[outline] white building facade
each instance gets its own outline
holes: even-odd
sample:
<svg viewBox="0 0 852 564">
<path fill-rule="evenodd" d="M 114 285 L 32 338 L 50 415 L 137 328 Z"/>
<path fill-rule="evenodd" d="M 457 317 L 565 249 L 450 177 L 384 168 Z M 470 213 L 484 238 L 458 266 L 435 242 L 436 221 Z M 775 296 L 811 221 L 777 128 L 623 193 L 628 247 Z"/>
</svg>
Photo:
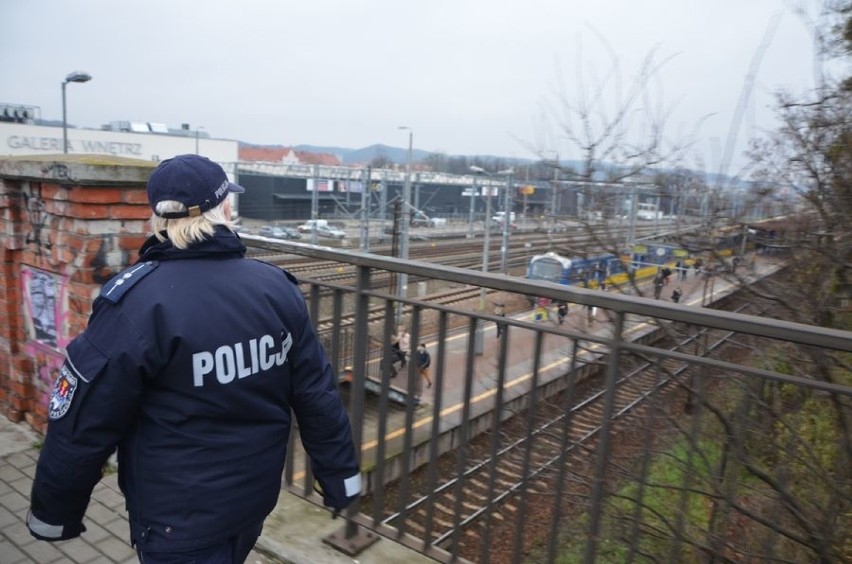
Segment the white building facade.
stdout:
<svg viewBox="0 0 852 564">
<path fill-rule="evenodd" d="M 207 137 L 183 136 L 155 133 L 144 133 L 74 128 L 67 128 L 68 154 L 109 155 L 148 160 L 157 162 L 179 154 L 197 153 L 221 164 L 233 182 L 238 158 L 238 142 L 233 140 L 212 139 Z M 48 155 L 62 153 L 63 131 L 61 127 L 34 125 L 23 123 L 0 122 L 0 156 Z"/>
</svg>

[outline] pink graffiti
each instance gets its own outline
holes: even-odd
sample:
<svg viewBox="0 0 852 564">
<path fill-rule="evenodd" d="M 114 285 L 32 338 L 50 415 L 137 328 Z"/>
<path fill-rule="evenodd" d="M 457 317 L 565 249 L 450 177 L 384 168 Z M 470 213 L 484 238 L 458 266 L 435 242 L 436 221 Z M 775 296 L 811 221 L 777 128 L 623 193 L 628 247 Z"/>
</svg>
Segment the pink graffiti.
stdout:
<svg viewBox="0 0 852 564">
<path fill-rule="evenodd" d="M 56 376 L 65 359 L 64 355 L 46 344 L 36 341 L 29 341 L 23 348 L 26 355 L 32 359 L 36 366 L 35 380 L 38 397 L 40 402 L 45 405 L 49 402 L 49 397 L 51 393 Z"/>
</svg>

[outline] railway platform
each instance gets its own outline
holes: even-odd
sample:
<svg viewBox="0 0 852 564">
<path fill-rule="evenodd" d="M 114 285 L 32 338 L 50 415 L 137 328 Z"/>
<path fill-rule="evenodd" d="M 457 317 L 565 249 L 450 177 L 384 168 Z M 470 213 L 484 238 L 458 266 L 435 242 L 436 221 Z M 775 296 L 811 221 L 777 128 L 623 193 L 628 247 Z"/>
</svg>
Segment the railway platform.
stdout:
<svg viewBox="0 0 852 564">
<path fill-rule="evenodd" d="M 516 327 L 511 328 L 506 351 L 505 373 L 500 375 L 501 340 L 496 338 L 496 326 L 488 322 L 483 329 L 483 351 L 474 357 L 469 377 L 466 366 L 472 341 L 466 332 L 452 334 L 444 343 L 444 371 L 433 370 L 434 387 L 420 390 L 421 381 L 413 371 L 396 378 L 417 386 L 423 402 L 410 413 L 404 409 L 389 410 L 384 431 L 386 436 L 385 453 L 400 452 L 408 425 L 412 428 L 411 447 L 418 451 L 427 448 L 436 427 L 447 444 L 455 443 L 463 418 L 474 425 L 477 418 L 487 418 L 495 403 L 494 397 L 502 386 L 506 401 L 523 396 L 532 386 L 531 364 L 535 346 L 535 333 Z M 65 562 L 87 563 L 106 562 L 136 562 L 135 554 L 129 545 L 126 515 L 114 475 L 108 475 L 96 488 L 86 519 L 88 531 L 79 539 L 52 544 L 34 541 L 24 525 L 35 462 L 38 456 L 38 436 L 25 424 L 14 424 L 0 417 L 0 561 L 10 564 Z M 343 519 L 333 520 L 327 510 L 284 490 L 274 511 L 267 520 L 262 536 L 247 562 L 261 564 L 284 562 L 297 564 L 359 562 L 363 564 L 429 562 L 433 560 L 403 543 L 385 537 L 352 558 L 326 544 L 321 540 L 343 529 Z M 682 307 L 700 307 L 733 290 L 733 285 L 720 277 L 709 279 L 690 273 L 685 280 L 677 280 L 676 273 L 662 295 L 666 300 L 675 286 L 682 287 Z M 539 386 L 565 372 L 570 354 L 570 340 L 551 334 L 545 336 L 539 370 Z M 605 312 L 599 310 L 591 320 L 587 308 L 572 304 L 565 326 L 593 334 L 602 334 L 612 330 Z M 376 418 L 365 422 L 362 455 L 366 467 L 375 468 L 379 427 Z M 770 276 L 777 266 L 769 260 L 757 260 L 752 277 Z M 464 414 L 466 378 L 471 378 L 470 413 Z M 392 473 L 404 471 L 401 456 L 390 462 L 386 471 Z M 534 321 L 531 310 L 515 316 L 516 320 Z M 434 362 L 438 356 L 437 343 L 427 341 Z"/>
<path fill-rule="evenodd" d="M 445 358 L 443 375 L 438 376 L 434 367 L 439 343 L 425 339 L 433 361 L 432 376 L 435 385 L 427 389 L 413 367 L 408 374 L 403 372 L 389 383 L 397 389 L 408 389 L 412 396 L 420 398 L 411 427 L 415 449 L 419 443 L 425 448 L 434 431 L 433 424 L 436 419 L 441 433 L 447 435 L 446 442 L 455 445 L 465 403 L 465 363 L 471 354 L 469 332 L 453 332 L 445 340 Z M 501 353 L 496 324 L 488 322 L 482 326 L 482 354 L 473 354 L 471 381 L 471 410 L 468 416 L 472 421 L 487 416 L 493 408 L 498 386 Z M 536 332 L 522 327 L 513 327 L 508 341 L 502 387 L 505 394 L 503 401 L 511 401 L 527 394 L 532 384 Z M 679 303 L 684 307 L 704 307 L 736 291 L 736 284 L 724 277 L 695 274 L 691 269 L 683 280 L 673 273 L 659 300 L 671 303 L 671 292 L 679 286 L 683 293 Z M 547 333 L 543 338 L 541 356 L 538 369 L 538 386 L 544 386 L 558 379 L 570 369 L 572 338 Z M 600 337 L 612 333 L 612 320 L 608 311 L 572 304 L 564 323 L 566 329 Z M 386 422 L 387 451 L 396 451 L 403 448 L 407 413 L 402 409 L 390 410 Z M 374 463 L 377 434 L 376 421 L 371 418 L 365 428 L 362 455 L 367 464 Z M 778 262 L 756 258 L 753 270 L 740 272 L 749 280 L 770 276 L 778 269 Z M 557 326 L 555 306 L 550 306 L 548 319 L 538 321 L 535 308 L 509 316 L 514 320 Z M 649 324 L 637 320 L 626 323 L 625 332 L 628 339 L 638 339 L 655 329 Z M 593 348 L 579 359 L 590 367 L 598 355 Z M 651 281 L 645 281 L 638 289 L 653 302 Z M 611 289 L 605 291 L 632 294 L 632 289 Z M 392 467 L 390 471 L 394 474 L 400 469 Z"/>
</svg>

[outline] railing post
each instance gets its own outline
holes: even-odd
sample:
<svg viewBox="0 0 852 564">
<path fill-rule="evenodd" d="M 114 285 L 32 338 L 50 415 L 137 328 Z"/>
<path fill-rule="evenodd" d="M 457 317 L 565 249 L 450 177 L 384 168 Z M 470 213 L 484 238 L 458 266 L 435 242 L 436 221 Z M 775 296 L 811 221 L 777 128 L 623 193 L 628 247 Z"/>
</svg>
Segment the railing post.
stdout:
<svg viewBox="0 0 852 564">
<path fill-rule="evenodd" d="M 358 266 L 356 274 L 356 301 L 354 367 L 354 379 L 351 386 L 350 417 L 354 442 L 360 463 L 364 423 L 364 399 L 368 338 L 369 297 L 366 293 L 370 288 L 370 268 L 366 266 Z M 351 556 L 355 556 L 380 539 L 375 532 L 360 527 L 355 521 L 359 509 L 357 501 L 345 511 L 346 523 L 342 530 L 331 534 L 324 538 L 323 542 Z"/>
<path fill-rule="evenodd" d="M 623 331 L 625 319 L 625 313 L 619 310 L 616 315 L 607 368 L 606 381 L 606 388 L 600 433 L 600 438 L 596 454 L 587 542 L 583 561 L 587 564 L 594 564 L 597 547 L 597 541 L 600 530 L 605 479 L 610 447 L 610 436 L 614 411 L 620 356 L 623 340 Z"/>
</svg>

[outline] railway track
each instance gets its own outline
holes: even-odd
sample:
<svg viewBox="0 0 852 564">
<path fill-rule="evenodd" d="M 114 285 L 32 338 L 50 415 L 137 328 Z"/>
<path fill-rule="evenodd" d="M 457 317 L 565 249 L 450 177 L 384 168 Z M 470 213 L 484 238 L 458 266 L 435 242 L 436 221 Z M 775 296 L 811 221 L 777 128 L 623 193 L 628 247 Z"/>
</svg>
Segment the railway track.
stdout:
<svg viewBox="0 0 852 564">
<path fill-rule="evenodd" d="M 592 233 L 561 233 L 556 236 L 546 237 L 539 233 L 512 233 L 507 254 L 507 261 L 511 269 L 525 267 L 530 256 L 549 250 L 556 250 L 564 254 L 580 254 L 588 250 L 589 245 L 600 245 L 600 240 L 608 240 L 623 234 L 623 230 L 614 229 L 608 232 Z M 480 268 L 482 263 L 482 237 L 471 239 L 464 237 L 412 243 L 409 249 L 409 258 L 465 268 Z M 288 253 L 259 248 L 250 248 L 250 257 L 281 266 L 297 276 L 303 276 L 322 281 L 333 282 L 350 279 L 354 280 L 354 268 L 327 261 L 318 261 Z M 371 247 L 371 253 L 387 256 L 394 254 L 391 246 Z M 642 226 L 636 230 L 638 236 L 651 235 L 655 228 Z M 489 271 L 500 265 L 499 257 L 489 261 Z M 491 254 L 498 255 L 499 237 Z"/>
<path fill-rule="evenodd" d="M 480 288 L 460 288 L 458 289 L 452 289 L 432 294 L 427 298 L 431 303 L 446 306 L 480 297 Z M 337 318 L 341 327 L 346 327 L 350 326 L 354 323 L 355 313 L 344 314 L 338 318 L 327 317 L 321 320 L 317 324 L 317 330 L 320 332 L 330 330 L 334 327 Z M 368 313 L 368 324 L 372 324 L 384 320 L 385 308 L 384 306 L 371 307 Z M 410 308 L 406 305 L 402 313 L 407 314 Z"/>
<path fill-rule="evenodd" d="M 580 509 L 585 506 L 591 491 L 591 480 L 582 477 L 590 473 L 589 453 L 594 452 L 607 418 L 606 392 L 599 378 L 591 378 L 583 384 L 583 394 L 570 388 L 558 401 L 537 403 L 534 428 L 532 418 L 523 413 L 503 423 L 499 434 L 478 438 L 439 459 L 440 472 L 424 467 L 413 474 L 412 483 L 420 485 L 420 494 L 401 503 L 393 486 L 387 489 L 383 524 L 423 539 L 424 543 L 442 548 L 453 555 L 477 561 L 492 550 L 490 561 L 516 561 L 524 547 L 507 547 L 499 542 L 499 527 L 513 527 L 525 521 L 519 513 L 527 504 L 521 501 L 537 495 L 550 496 L 558 492 Z M 616 385 L 611 423 L 614 433 L 649 408 L 650 399 L 676 389 L 675 383 L 697 369 L 694 365 L 668 359 L 658 362 L 636 359 L 632 367 L 624 370 Z M 670 350 L 694 352 L 697 345 L 701 346 L 705 356 L 717 356 L 723 352 L 732 334 L 706 329 L 670 345 Z M 574 483 L 563 490 L 565 468 L 571 468 Z M 506 538 L 524 538 L 516 532 Z M 449 478 L 436 480 L 438 474 Z"/>
</svg>

